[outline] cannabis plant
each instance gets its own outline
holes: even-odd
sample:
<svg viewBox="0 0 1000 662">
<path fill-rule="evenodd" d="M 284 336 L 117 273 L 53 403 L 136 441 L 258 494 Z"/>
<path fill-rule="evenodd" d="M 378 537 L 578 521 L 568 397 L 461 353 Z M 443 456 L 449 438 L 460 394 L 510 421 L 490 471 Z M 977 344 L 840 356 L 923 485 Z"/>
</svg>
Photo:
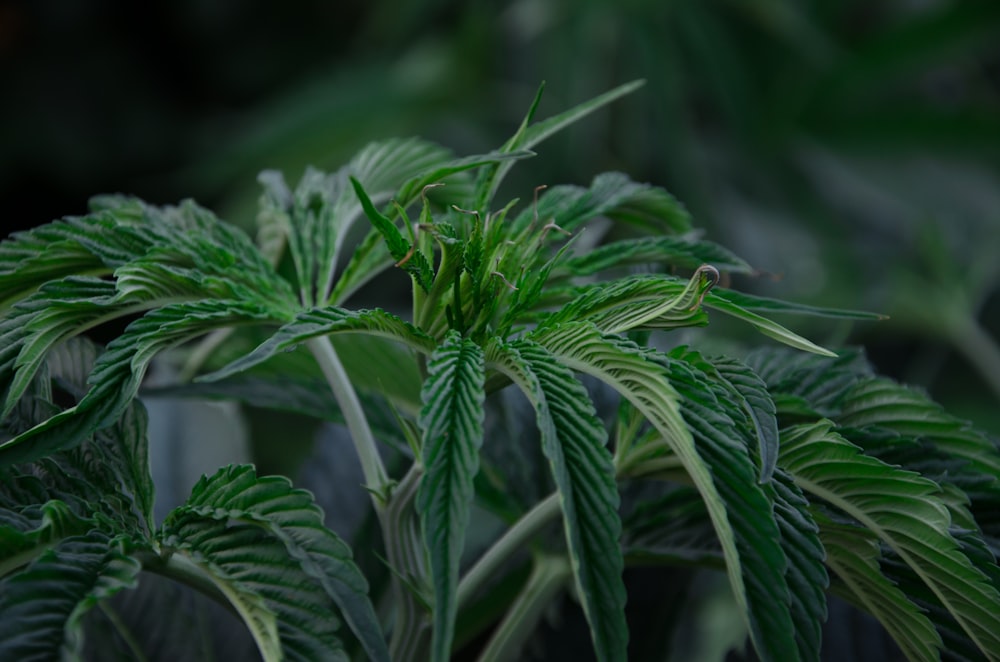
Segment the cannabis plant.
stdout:
<svg viewBox="0 0 1000 662">
<path fill-rule="evenodd" d="M 624 660 L 630 651 L 624 568 L 639 565 L 698 566 L 724 575 L 757 657 L 768 660 L 818 659 L 830 592 L 874 616 L 910 660 L 1000 658 L 1000 571 L 996 564 L 1000 463 L 996 441 L 943 411 L 919 392 L 875 375 L 859 350 L 828 351 L 770 319 L 782 313 L 865 319 L 875 317 L 750 296 L 724 287 L 751 266 L 695 231 L 685 210 L 665 191 L 615 173 L 598 175 L 589 187 L 559 186 L 528 191 L 524 203 L 497 204 L 497 190 L 510 167 L 553 132 L 636 87 L 633 83 L 545 121 L 532 122 L 538 98 L 515 135 L 496 152 L 456 159 L 439 147 L 416 139 L 373 143 L 332 175 L 309 169 L 293 190 L 278 173 L 264 173 L 256 239 L 190 201 L 160 208 L 123 196 L 95 197 L 91 212 L 14 235 L 0 246 L 0 365 L 4 398 L 0 477 L 0 659 L 153 656 L 156 637 L 132 625 L 147 603 L 154 629 L 171 616 L 163 601 L 127 601 L 145 587 L 188 586 L 227 607 L 249 632 L 262 659 L 447 660 L 456 650 L 486 660 L 519 659 L 551 604 L 568 594 L 581 607 L 598 660 Z M 141 391 L 145 371 L 157 356 L 179 364 L 177 394 L 199 394 L 303 413 L 346 425 L 360 463 L 376 532 L 352 545 L 327 527 L 315 498 L 283 477 L 258 475 L 253 465 L 226 466 L 196 483 L 187 501 L 157 522 Z M 700 331 L 712 313 L 734 317 L 768 337 L 750 352 Z M 348 306 L 392 287 L 392 273 L 409 279 L 406 305 L 387 297 L 383 308 Z M 84 337 L 118 320 L 128 322 L 102 350 Z"/>
</svg>

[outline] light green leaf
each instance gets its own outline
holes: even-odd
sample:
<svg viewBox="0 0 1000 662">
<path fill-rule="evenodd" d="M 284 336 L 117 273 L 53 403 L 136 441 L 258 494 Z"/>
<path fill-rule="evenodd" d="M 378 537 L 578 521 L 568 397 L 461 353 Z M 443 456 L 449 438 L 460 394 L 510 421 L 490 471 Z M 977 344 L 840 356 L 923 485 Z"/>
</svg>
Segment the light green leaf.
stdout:
<svg viewBox="0 0 1000 662">
<path fill-rule="evenodd" d="M 704 298 L 704 305 L 709 308 L 714 309 L 742 320 L 750 324 L 761 333 L 791 347 L 829 357 L 836 357 L 836 354 L 809 341 L 773 321 L 749 311 L 730 301 L 710 291 Z"/>
<path fill-rule="evenodd" d="M 865 528 L 847 524 L 838 524 L 827 518 L 820 518 L 820 538 L 827 553 L 827 564 L 843 584 L 833 586 L 838 593 L 879 620 L 909 660 L 929 662 L 940 659 L 942 642 L 931 621 L 882 571 L 879 565 L 881 554 L 877 536 Z"/>
<path fill-rule="evenodd" d="M 524 120 L 514 136 L 506 142 L 500 151 L 507 152 L 529 149 L 571 124 L 600 108 L 642 86 L 645 81 L 637 80 L 620 86 L 548 119 L 532 124 L 530 123 L 540 100 L 542 92 L 540 88 Z M 477 191 L 475 209 L 481 210 L 486 208 L 512 164 L 509 160 L 489 166 L 483 170 L 477 183 Z"/>
<path fill-rule="evenodd" d="M 722 299 L 745 310 L 769 313 L 781 313 L 837 319 L 858 320 L 882 320 L 887 319 L 886 315 L 864 311 L 814 306 L 805 304 L 758 296 L 727 289 L 715 289 L 714 294 L 718 299 Z"/>
<path fill-rule="evenodd" d="M 337 307 L 326 307 L 300 312 L 294 320 L 284 325 L 270 338 L 261 344 L 249 354 L 210 374 L 199 376 L 198 381 L 216 381 L 257 365 L 279 352 L 291 350 L 310 338 L 339 333 L 365 333 L 398 341 L 421 352 L 430 353 L 435 345 L 435 341 L 412 325 L 391 314 L 379 309 L 352 311 Z"/>
<path fill-rule="evenodd" d="M 619 500 L 610 453 L 605 448 L 607 435 L 592 406 L 586 389 L 558 359 L 533 342 L 522 340 L 510 345 L 494 345 L 489 348 L 487 356 L 490 365 L 508 375 L 524 392 L 536 409 L 543 453 L 548 460 L 559 495 L 568 548 L 584 611 L 589 623 L 596 654 L 599 660 L 619 660 L 625 658 L 629 631 L 624 617 L 625 591 L 622 580 L 623 562 L 620 545 L 621 525 L 617 510 Z"/>
<path fill-rule="evenodd" d="M 141 564 L 123 553 L 120 542 L 99 531 L 92 531 L 86 535 L 66 538 L 34 560 L 25 570 L 0 581 L 0 660 L 43 661 L 65 658 L 79 659 L 83 643 L 82 620 L 87 611 L 99 602 L 122 590 L 135 587 Z"/>
<path fill-rule="evenodd" d="M 457 607 L 458 573 L 474 491 L 473 482 L 479 466 L 479 450 L 483 440 L 484 365 L 482 349 L 453 330 L 432 355 L 428 364 L 428 376 L 422 392 L 423 409 L 419 421 L 422 432 L 422 460 L 424 471 L 416 502 L 429 555 L 434 601 L 431 660 L 445 662 L 450 658 Z"/>
<path fill-rule="evenodd" d="M 322 619 L 328 620 L 333 630 L 337 629 L 337 619 L 328 613 L 332 605 L 350 626 L 371 660 L 388 660 L 388 653 L 378 620 L 367 594 L 368 584 L 352 559 L 350 548 L 323 524 L 323 514 L 309 492 L 293 488 L 285 477 L 257 477 L 252 466 L 230 466 L 201 481 L 193 488 L 191 498 L 168 518 L 165 528 L 169 529 L 189 520 L 215 520 L 223 524 L 237 522 L 258 527 L 284 547 L 286 567 L 295 569 L 302 577 L 294 577 L 290 571 L 282 578 L 275 579 L 285 585 L 261 591 L 270 600 L 269 592 L 302 601 L 300 607 L 306 604 L 323 605 L 323 597 L 333 604 L 323 607 Z M 289 608 L 271 605 L 280 615 Z M 265 575 L 271 571 L 262 567 L 258 570 Z M 286 626 L 279 622 L 279 630 Z M 246 539 L 254 538 L 246 533 Z"/>
<path fill-rule="evenodd" d="M 984 653 L 1000 651 L 1000 594 L 983 573 L 971 563 L 949 531 L 952 519 L 939 486 L 918 474 L 893 467 L 867 456 L 833 430 L 830 421 L 788 428 L 782 435 L 780 464 L 789 471 L 802 489 L 829 502 L 858 520 L 892 548 L 932 591 Z"/>
<path fill-rule="evenodd" d="M 603 335 L 592 325 L 584 323 L 567 323 L 560 326 L 542 329 L 529 336 L 549 350 L 560 364 L 595 377 L 609 385 L 628 399 L 659 433 L 663 449 L 643 448 L 652 458 L 670 451 L 676 455 L 701 494 L 719 539 L 734 596 L 748 625 L 756 648 L 761 655 L 774 654 L 786 639 L 785 652 L 794 648 L 788 611 L 788 594 L 783 578 L 785 559 L 776 543 L 777 534 L 768 542 L 755 528 L 760 525 L 775 527 L 769 504 L 763 504 L 746 448 L 734 448 L 714 426 L 721 425 L 720 414 L 702 405 L 688 408 L 667 376 L 667 371 L 655 362 L 663 359 L 617 337 Z M 760 598 L 776 588 L 780 597 L 777 603 L 767 606 Z M 760 559 L 744 558 L 744 554 L 759 544 L 765 544 Z M 770 624 L 788 621 L 783 630 L 761 630 L 764 618 Z M 694 434 L 698 434 L 705 448 L 696 447 Z M 773 587 L 759 584 L 774 579 Z M 713 475 L 722 471 L 717 482 Z"/>
</svg>

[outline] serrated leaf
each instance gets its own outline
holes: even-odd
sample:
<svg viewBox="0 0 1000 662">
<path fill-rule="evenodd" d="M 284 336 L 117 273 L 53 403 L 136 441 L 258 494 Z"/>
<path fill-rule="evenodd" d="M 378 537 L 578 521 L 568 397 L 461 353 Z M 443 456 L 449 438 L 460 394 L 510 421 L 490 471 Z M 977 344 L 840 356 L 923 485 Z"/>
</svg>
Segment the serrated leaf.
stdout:
<svg viewBox="0 0 1000 662">
<path fill-rule="evenodd" d="M 704 501 L 698 491 L 689 487 L 671 486 L 664 494 L 641 499 L 623 518 L 623 547 L 626 557 L 636 559 L 640 562 L 657 561 L 672 563 L 697 563 L 722 567 L 724 563 L 716 534 L 706 510 Z"/>
<path fill-rule="evenodd" d="M 197 483 L 187 503 L 173 512 L 164 525 L 167 537 L 185 538 L 175 531 L 199 520 L 214 520 L 224 526 L 238 522 L 266 531 L 269 537 L 280 544 L 284 551 L 285 577 L 273 576 L 274 584 L 263 593 L 275 611 L 292 616 L 292 607 L 274 605 L 278 595 L 298 603 L 298 608 L 313 604 L 324 613 L 329 613 L 330 605 L 323 606 L 325 601 L 332 602 L 364 647 L 371 660 L 388 660 L 388 653 L 378 620 L 367 595 L 368 584 L 352 560 L 350 548 L 323 524 L 323 514 L 308 491 L 293 489 L 287 478 L 274 476 L 258 478 L 252 466 L 230 466 Z M 253 545 L 270 548 L 272 542 L 262 542 L 249 533 L 240 533 L 240 539 L 255 541 L 240 554 L 254 559 Z M 272 550 L 266 562 L 281 563 L 282 554 Z M 322 628 L 337 629 L 336 619 L 327 614 L 324 619 L 331 622 Z M 210 563 L 219 563 L 219 557 L 202 549 Z M 273 570 L 262 566 L 255 570 L 268 577 Z M 297 615 L 290 625 L 308 629 L 308 623 L 298 623 Z M 212 541 L 212 549 L 222 552 L 217 542 Z M 279 623 L 279 630 L 287 627 L 283 618 Z M 295 568 L 297 578 L 286 568 Z M 316 633 L 323 640 L 328 635 Z M 304 639 L 313 634 L 301 634 Z"/>
<path fill-rule="evenodd" d="M 429 359 L 427 377 L 421 397 L 424 404 L 419 421 L 422 432 L 422 460 L 424 471 L 416 501 L 429 558 L 434 601 L 431 659 L 444 662 L 450 658 L 457 607 L 458 573 L 474 491 L 473 482 L 479 466 L 479 449 L 483 440 L 484 365 L 482 349 L 453 330 Z"/>
<path fill-rule="evenodd" d="M 585 223 L 596 218 L 606 218 L 635 224 L 652 233 L 682 233 L 691 230 L 690 219 L 684 207 L 664 189 L 647 184 L 636 183 L 621 173 L 610 172 L 597 175 L 589 188 L 567 185 L 558 186 L 547 190 L 540 198 L 536 209 L 526 209 L 512 222 L 515 232 L 522 232 L 530 228 L 536 218 L 543 224 L 553 223 L 567 231 L 575 231 Z"/>
<path fill-rule="evenodd" d="M 889 318 L 886 315 L 865 311 L 816 306 L 759 296 L 721 288 L 714 291 L 715 296 L 739 307 L 745 310 L 769 313 L 782 313 L 835 319 L 858 320 L 883 320 Z"/>
<path fill-rule="evenodd" d="M 713 292 L 708 292 L 704 298 L 704 305 L 709 308 L 714 309 L 748 323 L 761 333 L 791 347 L 829 357 L 836 357 L 836 354 L 815 344 L 769 319 L 745 309 Z"/>
<path fill-rule="evenodd" d="M 633 91 L 645 83 L 641 79 L 620 86 L 550 118 L 530 125 L 541 96 L 540 88 L 524 121 L 513 137 L 499 151 L 506 152 L 529 149 L 571 124 L 609 103 Z M 476 209 L 485 209 L 511 166 L 511 161 L 505 161 L 488 167 L 483 171 L 477 184 Z"/>
<path fill-rule="evenodd" d="M 711 264 L 721 272 L 752 273 L 752 269 L 746 262 L 718 244 L 698 239 L 689 235 L 681 236 L 654 236 L 616 241 L 601 245 L 580 255 L 570 257 L 557 267 L 555 275 L 585 276 L 616 268 L 647 264 L 655 264 L 688 269 L 694 269 L 704 264 Z"/>
<path fill-rule="evenodd" d="M 876 459 L 863 455 L 858 448 L 833 431 L 831 422 L 821 422 L 787 429 L 782 436 L 780 464 L 789 471 L 802 489 L 831 503 L 861 522 L 894 550 L 906 564 L 916 572 L 983 652 L 988 654 L 1000 650 L 1000 593 L 961 551 L 949 531 L 952 521 L 939 486 L 918 474 L 889 466 Z"/>
<path fill-rule="evenodd" d="M 625 591 L 622 579 L 623 562 L 620 545 L 621 525 L 617 510 L 619 499 L 611 456 L 605 447 L 607 435 L 593 408 L 586 390 L 570 371 L 540 346 L 530 341 L 521 340 L 509 345 L 493 345 L 488 352 L 489 363 L 506 374 L 523 390 L 536 409 L 543 453 L 548 460 L 559 495 L 567 543 L 575 577 L 598 660 L 617 660 L 625 658 L 629 631 L 624 616 Z"/>
<path fill-rule="evenodd" d="M 92 606 L 122 590 L 135 587 L 141 564 L 123 553 L 118 541 L 99 531 L 92 531 L 86 535 L 66 538 L 34 560 L 26 569 L 0 582 L 0 659 L 44 662 L 65 657 L 78 658 L 82 648 L 82 618 Z"/>
<path fill-rule="evenodd" d="M 207 300 L 198 302 L 172 304 L 150 312 L 127 327 L 123 334 L 111 342 L 98 360 L 90 377 L 92 387 L 79 403 L 0 445 L 0 466 L 27 461 L 76 446 L 87 436 L 114 423 L 134 398 L 149 362 L 158 352 L 197 337 L 213 329 L 248 323 L 261 323 L 271 320 L 271 312 L 254 304 Z"/>
<path fill-rule="evenodd" d="M 777 462 L 779 441 L 776 407 L 763 380 L 750 368 L 736 359 L 722 357 L 712 359 L 711 362 L 721 376 L 730 386 L 741 408 L 746 414 L 755 433 L 760 460 L 759 481 L 764 483 L 769 481 Z"/>
<path fill-rule="evenodd" d="M 594 326 L 584 323 L 567 323 L 528 335 L 552 353 L 561 364 L 602 380 L 627 398 L 660 434 L 662 444 L 677 456 L 703 498 L 720 542 L 734 596 L 748 625 L 756 648 L 761 655 L 773 655 L 793 649 L 787 590 L 783 577 L 785 558 L 776 543 L 777 533 L 769 541 L 759 534 L 758 526 L 776 527 L 768 504 L 764 504 L 745 448 L 736 448 L 719 428 L 725 419 L 722 415 L 690 398 L 695 392 L 688 388 L 688 397 L 683 399 L 668 379 L 666 370 L 655 362 L 663 359 L 617 337 L 602 335 Z M 741 551 L 759 547 L 760 558 L 745 558 Z M 777 590 L 778 600 L 769 606 L 763 597 Z M 699 435 L 702 446 L 696 445 L 693 433 Z"/>
<path fill-rule="evenodd" d="M 249 354 L 210 374 L 199 376 L 198 381 L 215 381 L 248 369 L 268 359 L 279 352 L 293 349 L 301 343 L 313 337 L 342 333 L 364 333 L 396 340 L 414 349 L 427 353 L 433 350 L 435 341 L 412 325 L 391 314 L 379 309 L 352 311 L 337 307 L 327 307 L 304 311 L 298 314 L 293 321 L 286 324 Z"/>
<path fill-rule="evenodd" d="M 843 583 L 843 588 L 838 592 L 879 620 L 909 660 L 940 660 L 941 639 L 930 620 L 881 570 L 879 563 L 881 556 L 876 535 L 861 527 L 837 523 L 824 517 L 820 522 L 820 538 L 827 553 L 827 564 Z"/>
</svg>

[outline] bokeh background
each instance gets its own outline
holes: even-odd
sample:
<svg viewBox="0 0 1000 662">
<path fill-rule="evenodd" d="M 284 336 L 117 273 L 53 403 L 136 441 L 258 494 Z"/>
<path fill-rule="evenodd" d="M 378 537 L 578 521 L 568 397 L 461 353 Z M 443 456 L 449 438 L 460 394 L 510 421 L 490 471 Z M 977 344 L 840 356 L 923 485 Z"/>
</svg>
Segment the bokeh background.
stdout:
<svg viewBox="0 0 1000 662">
<path fill-rule="evenodd" d="M 743 285 L 764 294 L 886 312 L 890 321 L 858 327 L 817 327 L 821 341 L 864 343 L 880 370 L 924 387 L 947 406 L 993 431 L 1000 431 L 1000 296 L 1000 4 L 993 0 L 622 0 L 410 1 L 406 2 L 215 0 L 134 3 L 3 0 L 0 5 L 0 185 L 6 231 L 85 211 L 87 197 L 100 192 L 128 192 L 160 204 L 193 197 L 235 223 L 252 224 L 260 169 L 282 168 L 293 181 L 307 164 L 333 169 L 369 139 L 420 134 L 462 152 L 494 148 L 515 128 L 542 80 L 547 84 L 540 115 L 552 114 L 628 80 L 644 78 L 647 86 L 542 146 L 538 157 L 515 170 L 510 194 L 525 197 L 537 183 L 586 183 L 598 172 L 614 168 L 669 189 L 686 204 L 711 237 L 751 260 L 766 275 Z"/>
</svg>

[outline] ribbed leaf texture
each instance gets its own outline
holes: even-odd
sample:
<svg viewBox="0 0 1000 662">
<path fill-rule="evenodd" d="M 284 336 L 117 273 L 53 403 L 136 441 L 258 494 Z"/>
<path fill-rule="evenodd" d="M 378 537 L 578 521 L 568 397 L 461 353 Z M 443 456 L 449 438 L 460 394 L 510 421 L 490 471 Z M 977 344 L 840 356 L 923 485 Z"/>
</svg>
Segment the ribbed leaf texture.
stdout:
<svg viewBox="0 0 1000 662">
<path fill-rule="evenodd" d="M 82 619 L 88 610 L 102 600 L 135 585 L 141 564 L 125 555 L 121 543 L 96 530 L 84 535 L 65 538 L 43 553 L 22 571 L 0 580 L 0 659 L 9 660 L 47 662 L 56 659 L 78 659 L 83 646 Z"/>
<path fill-rule="evenodd" d="M 206 569 L 218 585 L 231 586 L 237 595 L 251 593 L 262 597 L 267 608 L 279 616 L 277 625 L 286 659 L 333 659 L 347 656 L 334 652 L 344 648 L 337 633 L 340 614 L 360 641 L 371 660 L 388 660 L 388 653 L 377 617 L 367 594 L 368 584 L 353 561 L 350 548 L 322 524 L 323 514 L 308 491 L 293 489 L 289 481 L 281 477 L 258 478 L 250 466 L 230 466 L 197 483 L 188 502 L 173 512 L 164 523 L 163 538 L 168 545 L 190 552 L 194 561 Z"/>
<path fill-rule="evenodd" d="M 912 472 L 890 466 L 863 454 L 860 449 L 835 432 L 828 421 L 788 429 L 782 435 L 780 464 L 790 472 L 801 489 L 837 507 L 877 534 L 921 579 L 987 656 L 995 656 L 1000 649 L 1000 593 L 962 551 L 950 531 L 952 518 L 940 487 L 928 479 Z"/>
<path fill-rule="evenodd" d="M 473 480 L 479 469 L 479 449 L 483 442 L 484 362 L 482 348 L 453 331 L 432 355 L 428 364 L 428 376 L 422 392 L 423 409 L 418 420 L 422 431 L 422 459 L 425 473 L 421 481 L 416 503 L 429 556 L 434 598 L 432 660 L 445 662 L 450 658 L 457 607 L 458 574 L 474 491 Z"/>
<path fill-rule="evenodd" d="M 628 631 L 624 616 L 625 590 L 622 580 L 623 561 L 620 544 L 621 524 L 618 512 L 619 499 L 611 456 L 605 447 L 607 435 L 593 408 L 585 388 L 552 354 L 533 342 L 522 340 L 511 345 L 491 347 L 487 354 L 490 362 L 510 377 L 531 401 L 536 411 L 543 453 L 548 460 L 559 495 L 566 538 L 575 577 L 598 660 L 618 660 L 626 658 Z"/>
</svg>

